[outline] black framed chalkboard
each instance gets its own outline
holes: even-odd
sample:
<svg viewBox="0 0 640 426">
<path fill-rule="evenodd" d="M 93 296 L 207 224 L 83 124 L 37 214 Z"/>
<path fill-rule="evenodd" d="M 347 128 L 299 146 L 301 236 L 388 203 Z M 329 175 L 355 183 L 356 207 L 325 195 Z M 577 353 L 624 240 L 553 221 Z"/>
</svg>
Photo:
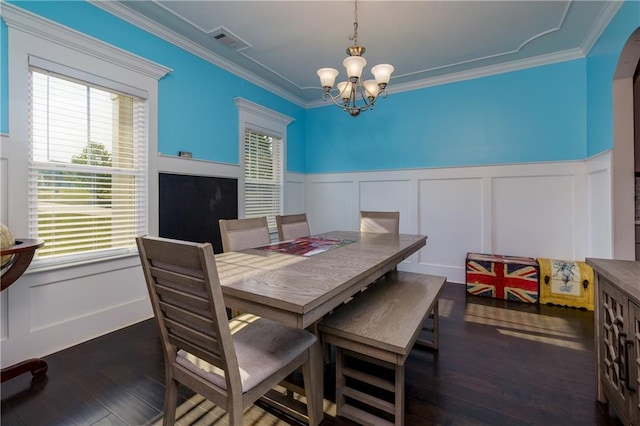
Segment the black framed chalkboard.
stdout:
<svg viewBox="0 0 640 426">
<path fill-rule="evenodd" d="M 218 221 L 222 219 L 234 219 L 238 217 L 238 179 L 190 175 L 159 173 L 159 235 L 163 237 L 198 242 L 211 242 L 216 253 L 222 252 L 222 246 Z"/>
</svg>

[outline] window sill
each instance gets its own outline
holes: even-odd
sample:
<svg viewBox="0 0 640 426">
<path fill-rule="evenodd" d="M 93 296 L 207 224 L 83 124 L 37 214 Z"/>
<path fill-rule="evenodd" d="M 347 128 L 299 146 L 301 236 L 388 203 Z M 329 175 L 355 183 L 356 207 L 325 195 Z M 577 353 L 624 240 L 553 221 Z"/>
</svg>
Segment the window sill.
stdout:
<svg viewBox="0 0 640 426">
<path fill-rule="evenodd" d="M 80 278 L 86 276 L 102 274 L 129 268 L 140 267 L 140 261 L 137 253 L 129 253 L 108 257 L 61 264 L 36 266 L 28 268 L 23 277 L 28 276 L 32 285 L 41 285 L 61 281 Z"/>
</svg>

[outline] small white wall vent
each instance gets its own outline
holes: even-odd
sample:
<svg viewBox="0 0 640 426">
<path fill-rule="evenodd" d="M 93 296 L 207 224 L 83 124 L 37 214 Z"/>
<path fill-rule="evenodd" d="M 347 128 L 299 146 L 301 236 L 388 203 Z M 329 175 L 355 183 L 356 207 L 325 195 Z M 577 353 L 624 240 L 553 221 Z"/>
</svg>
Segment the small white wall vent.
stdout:
<svg viewBox="0 0 640 426">
<path fill-rule="evenodd" d="M 218 43 L 226 47 L 237 51 L 241 51 L 251 47 L 251 46 L 239 37 L 224 27 L 220 26 L 209 32 L 206 34 Z"/>
</svg>

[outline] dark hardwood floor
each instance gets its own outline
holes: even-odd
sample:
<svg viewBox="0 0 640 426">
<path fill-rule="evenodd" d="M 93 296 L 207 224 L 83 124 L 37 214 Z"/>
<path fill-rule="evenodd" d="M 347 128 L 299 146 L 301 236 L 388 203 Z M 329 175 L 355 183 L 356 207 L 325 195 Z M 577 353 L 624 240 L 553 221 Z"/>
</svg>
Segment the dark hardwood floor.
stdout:
<svg viewBox="0 0 640 426">
<path fill-rule="evenodd" d="M 616 415 L 595 400 L 595 364 L 593 334 L 593 313 L 577 309 L 523 304 L 466 296 L 463 284 L 447 284 L 440 302 L 440 353 L 414 349 L 406 364 L 406 425 L 582 425 L 621 425 Z M 2 401 L 0 422 L 3 426 L 20 425 L 137 425 L 156 424 L 161 420 L 164 386 L 163 359 L 154 321 L 149 320 L 46 357 L 50 371 L 45 379 L 31 383 L 30 375 L 23 375 L 2 384 L 0 388 Z M 200 425 L 227 424 L 220 410 L 181 387 L 180 425 Z M 294 423 L 275 413 L 266 413 L 260 406 L 251 408 L 244 424 L 268 425 Z M 327 400 L 333 398 L 333 372 L 329 366 L 325 383 Z M 351 421 L 327 415 L 322 425 L 353 425 Z"/>
</svg>

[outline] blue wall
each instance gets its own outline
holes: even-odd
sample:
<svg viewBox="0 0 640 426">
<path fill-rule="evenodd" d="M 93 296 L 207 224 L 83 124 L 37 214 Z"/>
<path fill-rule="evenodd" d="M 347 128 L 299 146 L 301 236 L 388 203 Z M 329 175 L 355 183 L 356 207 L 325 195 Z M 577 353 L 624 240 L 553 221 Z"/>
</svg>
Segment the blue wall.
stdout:
<svg viewBox="0 0 640 426">
<path fill-rule="evenodd" d="M 380 100 L 377 108 L 354 119 L 334 106 L 304 109 L 180 49 L 85 2 L 47 1 L 10 1 L 20 7 L 173 69 L 159 84 L 159 151 L 175 156 L 179 150 L 192 151 L 195 158 L 234 164 L 238 162 L 238 113 L 232 98 L 242 97 L 294 118 L 288 129 L 287 167 L 289 171 L 308 173 L 495 164 L 573 160 L 580 160 L 612 147 L 611 83 L 618 56 L 627 38 L 640 23 L 640 2 L 627 0 L 587 58 L 390 95 Z M 7 117 L 6 30 L 3 24 L 0 30 L 0 131 L 9 132 Z"/>
<path fill-rule="evenodd" d="M 626 42 L 631 35 L 640 25 L 640 1 L 626 1 L 591 50 L 587 58 L 587 75 L 588 79 L 587 94 L 588 103 L 587 122 L 587 155 L 591 156 L 613 148 L 613 117 L 612 84 L 619 57 Z"/>
<path fill-rule="evenodd" d="M 366 111 L 355 119 L 334 106 L 309 110 L 307 114 L 307 172 L 327 172 L 456 166 L 584 159 L 586 152 L 586 61 L 582 59 L 390 95 L 379 100 L 373 112 Z"/>
<path fill-rule="evenodd" d="M 234 164 L 239 163 L 238 142 L 238 114 L 233 98 L 241 97 L 294 118 L 288 129 L 287 167 L 291 171 L 304 172 L 304 145 L 305 113 L 304 109 L 144 31 L 86 2 L 50 1 L 10 1 L 15 5 L 126 50 L 130 52 L 173 69 L 171 73 L 159 81 L 158 144 L 160 152 L 171 155 L 177 155 L 179 150 L 192 151 L 194 158 Z M 8 131 L 6 117 L 1 117 L 3 130 Z M 6 51 L 6 38 L 2 39 L 1 51 Z M 6 101 L 3 89 L 2 102 L 4 112 Z M 6 80 L 3 74 L 3 85 Z"/>
</svg>

